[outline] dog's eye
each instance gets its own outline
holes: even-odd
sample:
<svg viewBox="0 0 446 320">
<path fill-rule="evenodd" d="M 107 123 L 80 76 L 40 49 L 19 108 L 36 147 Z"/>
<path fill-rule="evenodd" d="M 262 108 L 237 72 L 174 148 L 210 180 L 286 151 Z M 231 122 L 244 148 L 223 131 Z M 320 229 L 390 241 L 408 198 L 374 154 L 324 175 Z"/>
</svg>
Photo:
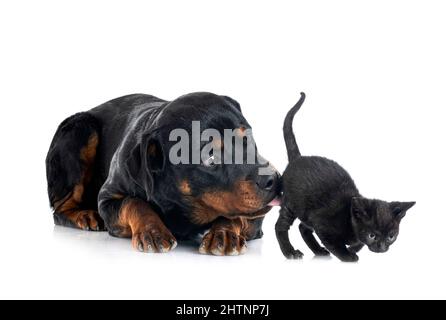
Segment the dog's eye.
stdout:
<svg viewBox="0 0 446 320">
<path fill-rule="evenodd" d="M 207 167 L 211 167 L 215 165 L 216 164 L 215 162 L 215 158 L 213 154 L 212 156 L 203 162 L 203 165 Z"/>
</svg>

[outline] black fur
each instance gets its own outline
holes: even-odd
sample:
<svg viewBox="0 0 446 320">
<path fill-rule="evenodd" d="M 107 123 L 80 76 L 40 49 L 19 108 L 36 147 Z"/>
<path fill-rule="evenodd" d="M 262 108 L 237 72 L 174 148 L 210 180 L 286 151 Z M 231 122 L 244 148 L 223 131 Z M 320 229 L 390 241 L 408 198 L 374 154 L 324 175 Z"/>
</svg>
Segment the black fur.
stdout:
<svg viewBox="0 0 446 320">
<path fill-rule="evenodd" d="M 138 198 L 150 204 L 173 235 L 179 239 L 192 238 L 209 228 L 209 224 L 204 225 L 194 223 L 191 218 L 192 210 L 190 202 L 186 201 L 178 188 L 179 182 L 185 179 L 190 183 L 194 198 L 208 190 L 229 190 L 235 181 L 246 179 L 257 179 L 257 169 L 264 164 L 247 165 L 223 165 L 216 168 L 208 168 L 201 165 L 172 165 L 167 158 L 170 148 L 175 142 L 169 141 L 169 134 L 172 129 L 182 128 L 191 133 L 191 121 L 196 120 L 201 121 L 201 130 L 212 128 L 219 130 L 250 126 L 241 113 L 240 105 L 231 98 L 208 93 L 193 93 L 181 97 L 173 101 L 166 101 L 150 95 L 136 94 L 118 98 L 85 112 L 79 113 L 63 121 L 55 135 L 46 159 L 49 199 L 53 209 L 57 202 L 70 196 L 74 186 L 80 182 L 85 167 L 79 157 L 80 150 L 85 147 L 91 134 L 97 134 L 99 139 L 91 182 L 86 185 L 80 206 L 85 209 L 98 210 L 101 218 L 110 234 L 120 237 L 121 231 L 117 223 L 121 206 L 127 198 Z M 266 204 L 277 195 L 277 187 L 268 191 L 258 190 Z M 261 219 L 252 221 L 256 230 L 255 237 L 261 237 Z M 71 226 L 69 222 L 61 222 L 56 212 L 55 223 Z M 148 154 L 149 147 L 155 147 L 156 154 Z"/>
<path fill-rule="evenodd" d="M 342 261 L 351 262 L 358 260 L 357 252 L 366 244 L 373 252 L 385 252 L 396 239 L 399 229 L 399 224 L 405 213 L 416 202 L 387 202 L 379 200 L 368 199 L 361 196 L 349 174 L 340 165 L 333 161 L 322 157 L 312 156 L 301 156 L 293 133 L 292 126 L 293 117 L 304 102 L 305 96 L 302 92 L 299 102 L 288 112 L 284 124 L 284 136 L 289 158 L 289 163 L 282 177 L 283 189 L 283 196 L 279 219 L 276 224 L 276 234 L 283 254 L 288 258 L 301 258 L 303 254 L 299 250 L 295 250 L 289 241 L 288 232 L 295 219 L 300 219 L 299 230 L 305 242 L 315 255 L 327 255 L 331 252 Z M 325 248 L 320 245 L 314 236 L 313 231 L 318 236 Z"/>
<path fill-rule="evenodd" d="M 284 122 L 283 129 L 284 138 L 286 146 L 288 157 L 288 161 L 290 162 L 294 159 L 301 155 L 300 151 L 297 144 L 294 133 L 292 129 L 292 123 L 295 115 L 301 107 L 305 99 L 305 94 L 301 93 L 302 97 L 296 104 L 287 114 Z"/>
<path fill-rule="evenodd" d="M 49 151 L 46 159 L 49 199 L 51 204 L 62 198 L 61 195 L 66 195 L 70 193 L 75 185 L 79 183 L 82 171 L 82 164 L 79 160 L 79 155 L 82 148 L 86 145 L 91 134 L 100 131 L 100 124 L 91 114 L 84 113 L 78 113 L 64 120 L 59 126 L 51 143 Z"/>
</svg>

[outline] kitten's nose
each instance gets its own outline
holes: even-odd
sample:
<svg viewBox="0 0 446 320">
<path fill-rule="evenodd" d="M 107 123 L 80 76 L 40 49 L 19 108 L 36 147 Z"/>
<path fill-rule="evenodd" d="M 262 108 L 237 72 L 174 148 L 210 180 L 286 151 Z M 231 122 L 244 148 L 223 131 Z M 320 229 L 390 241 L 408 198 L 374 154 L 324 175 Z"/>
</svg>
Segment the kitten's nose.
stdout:
<svg viewBox="0 0 446 320">
<path fill-rule="evenodd" d="M 387 245 L 385 243 L 381 243 L 380 246 L 380 252 L 381 252 L 383 253 L 387 251 L 388 249 Z"/>
</svg>

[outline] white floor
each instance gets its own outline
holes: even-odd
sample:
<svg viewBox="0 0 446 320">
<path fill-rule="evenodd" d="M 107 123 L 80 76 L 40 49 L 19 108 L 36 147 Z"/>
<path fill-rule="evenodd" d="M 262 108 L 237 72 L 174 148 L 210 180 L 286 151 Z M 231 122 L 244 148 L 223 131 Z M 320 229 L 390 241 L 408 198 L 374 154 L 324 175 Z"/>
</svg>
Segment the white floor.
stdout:
<svg viewBox="0 0 446 320">
<path fill-rule="evenodd" d="M 445 298 L 444 290 L 446 283 L 444 275 L 445 263 L 437 249 L 431 250 L 425 241 L 410 238 L 408 230 L 418 221 L 415 215 L 407 220 L 407 225 L 402 227 L 400 239 L 388 253 L 380 255 L 363 250 L 360 255 L 360 262 L 356 264 L 344 264 L 333 258 L 315 259 L 294 230 L 294 243 L 306 253 L 303 261 L 287 261 L 281 255 L 273 233 L 273 226 L 278 213 L 275 209 L 266 218 L 264 239 L 249 242 L 249 250 L 246 255 L 238 257 L 224 257 L 204 256 L 197 253 L 196 246 L 181 245 L 169 254 L 145 254 L 132 251 L 129 240 L 112 238 L 106 233 L 85 232 L 67 228 L 53 227 L 49 210 L 44 216 L 36 211 L 32 223 L 15 225 L 6 224 L 1 234 L 2 251 L 0 269 L 0 298 L 115 298 L 160 299 L 174 298 L 183 299 L 264 299 L 351 298 Z"/>
</svg>

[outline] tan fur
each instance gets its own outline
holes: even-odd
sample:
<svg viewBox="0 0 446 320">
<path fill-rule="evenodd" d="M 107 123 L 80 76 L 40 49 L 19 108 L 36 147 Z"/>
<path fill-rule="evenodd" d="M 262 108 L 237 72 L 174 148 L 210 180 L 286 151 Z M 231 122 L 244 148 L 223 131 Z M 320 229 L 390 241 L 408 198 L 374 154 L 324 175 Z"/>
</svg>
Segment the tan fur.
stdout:
<svg viewBox="0 0 446 320">
<path fill-rule="evenodd" d="M 191 190 L 189 182 L 186 180 L 182 180 L 179 185 L 179 189 L 182 194 L 185 195 L 189 195 L 191 194 Z"/>
<path fill-rule="evenodd" d="M 167 252 L 176 247 L 176 241 L 174 237 L 161 220 L 156 212 L 152 209 L 148 203 L 139 199 L 133 198 L 124 201 L 119 214 L 118 227 L 122 230 L 120 236 L 125 237 L 131 237 L 133 247 L 138 250 L 148 252 Z"/>
<path fill-rule="evenodd" d="M 236 129 L 235 128 L 235 132 L 237 136 L 241 138 L 245 137 L 246 133 L 246 129 L 245 127 L 241 127 Z"/>
<path fill-rule="evenodd" d="M 232 191 L 211 191 L 203 193 L 200 197 L 191 201 L 194 208 L 193 210 L 192 219 L 195 224 L 206 224 L 213 221 L 219 216 L 230 217 L 236 217 L 241 215 L 253 213 L 261 209 L 263 205 L 263 200 L 258 196 L 254 182 L 246 181 L 238 181 Z"/>
</svg>

